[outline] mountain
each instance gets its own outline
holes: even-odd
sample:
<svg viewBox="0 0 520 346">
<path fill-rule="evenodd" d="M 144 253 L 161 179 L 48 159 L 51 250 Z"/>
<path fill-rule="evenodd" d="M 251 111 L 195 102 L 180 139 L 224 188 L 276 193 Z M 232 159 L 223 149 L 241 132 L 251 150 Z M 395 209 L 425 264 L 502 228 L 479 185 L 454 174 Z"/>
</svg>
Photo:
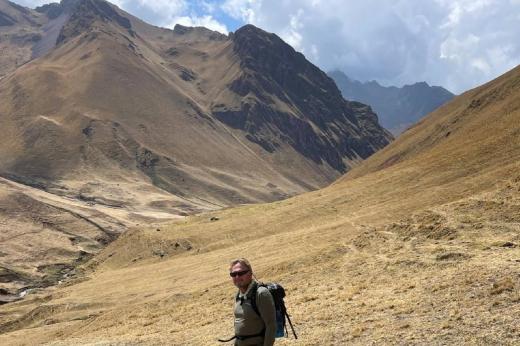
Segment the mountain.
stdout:
<svg viewBox="0 0 520 346">
<path fill-rule="evenodd" d="M 24 202 L 0 212 L 2 220 L 14 220 L 31 210 L 29 219 L 5 226 L 1 261 L 7 278 L 17 277 L 16 290 L 43 281 L 50 271 L 65 274 L 72 263 L 93 255 L 129 227 L 162 221 L 193 213 L 247 203 L 273 201 L 325 186 L 391 141 L 393 137 L 378 124 L 377 116 L 364 104 L 344 100 L 333 81 L 277 36 L 249 25 L 228 36 L 201 27 L 193 28 L 177 26 L 172 30 L 151 26 L 103 0 L 68 0 L 30 10 L 4 0 L 0 0 L 3 23 L 0 29 L 3 47 L 0 59 L 3 76 L 0 80 L 0 169 L 2 200 L 7 204 L 13 195 Z M 60 219 L 79 226 L 65 227 L 53 219 Z M 19 236 L 29 229 L 34 236 Z"/>
<path fill-rule="evenodd" d="M 406 85 L 400 88 L 394 86 L 386 87 L 382 86 L 375 81 L 365 82 L 363 83 L 356 80 L 352 80 L 341 71 L 336 70 L 328 73 L 330 77 L 334 79 L 339 88 L 346 99 L 358 101 L 370 105 L 377 114 L 383 127 L 389 129 L 392 134 L 398 135 L 427 114 L 433 111 L 440 106 L 453 98 L 454 94 L 443 88 L 438 86 L 430 86 L 425 82 L 420 82 L 410 85 Z"/>
<path fill-rule="evenodd" d="M 214 345 L 217 338 L 232 335 L 232 305 L 236 289 L 228 279 L 228 262 L 243 255 L 251 260 L 256 275 L 260 280 L 279 282 L 287 289 L 286 303 L 302 343 L 307 345 L 382 344 L 516 344 L 518 339 L 519 291 L 518 261 L 520 254 L 520 66 L 489 83 L 460 95 L 427 116 L 385 148 L 369 158 L 328 187 L 273 203 L 249 205 L 196 215 L 159 227 L 140 227 L 124 234 L 84 266 L 84 276 L 68 281 L 51 291 L 29 293 L 24 301 L 5 305 L 0 320 L 0 343 L 5 344 L 182 344 Z"/>
<path fill-rule="evenodd" d="M 251 26 L 245 26 L 229 37 L 203 28 L 176 27 L 173 31 L 150 26 L 102 0 L 84 0 L 39 8 L 40 12 L 24 9 L 33 16 L 40 18 L 45 13 L 52 30 L 41 29 L 41 38 L 32 48 L 43 55 L 4 77 L 0 86 L 0 93 L 7 102 L 2 104 L 3 124 L 17 138 L 5 138 L 1 146 L 1 174 L 27 184 L 38 184 L 69 195 L 79 195 L 80 189 L 101 193 L 116 182 L 143 182 L 152 189 L 162 189 L 185 200 L 188 205 L 205 208 L 239 203 L 273 200 L 323 186 L 389 142 L 392 137 L 378 125 L 377 118 L 365 105 L 344 100 L 332 81 L 322 72 L 275 35 Z M 96 186 L 78 181 L 78 172 L 90 182 L 101 180 Z M 55 47 L 49 50 L 49 43 L 55 39 Z"/>
</svg>

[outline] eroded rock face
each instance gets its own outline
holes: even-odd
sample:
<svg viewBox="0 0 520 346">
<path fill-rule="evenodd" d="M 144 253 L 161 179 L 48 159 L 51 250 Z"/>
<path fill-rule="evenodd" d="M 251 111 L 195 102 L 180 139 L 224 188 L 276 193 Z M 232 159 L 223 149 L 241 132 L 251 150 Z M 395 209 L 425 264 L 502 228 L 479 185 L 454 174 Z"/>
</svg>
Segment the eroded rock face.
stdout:
<svg viewBox="0 0 520 346">
<path fill-rule="evenodd" d="M 246 131 L 248 140 L 256 143 L 269 152 L 274 152 L 282 141 L 290 145 L 301 154 L 317 163 L 324 161 L 336 170 L 343 173 L 348 169 L 343 159 L 365 158 L 389 143 L 393 137 L 379 126 L 376 115 L 365 105 L 344 100 L 333 81 L 323 72 L 306 60 L 303 54 L 297 52 L 274 34 L 270 34 L 251 25 L 246 25 L 232 35 L 234 52 L 240 57 L 243 73 L 228 86 L 230 90 L 244 98 L 239 109 L 230 110 L 222 107 L 214 107 L 213 113 L 219 120 L 232 127 Z M 282 111 L 274 105 L 281 102 L 287 104 L 290 111 Z"/>
</svg>

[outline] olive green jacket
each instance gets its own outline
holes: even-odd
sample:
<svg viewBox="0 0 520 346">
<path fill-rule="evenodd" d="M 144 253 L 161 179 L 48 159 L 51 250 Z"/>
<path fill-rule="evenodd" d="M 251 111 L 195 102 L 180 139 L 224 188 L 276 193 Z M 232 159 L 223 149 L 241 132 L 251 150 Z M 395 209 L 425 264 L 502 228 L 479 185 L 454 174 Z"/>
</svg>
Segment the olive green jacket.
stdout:
<svg viewBox="0 0 520 346">
<path fill-rule="evenodd" d="M 235 330 L 235 335 L 242 336 L 260 334 L 265 327 L 265 332 L 264 336 L 253 337 L 242 340 L 236 340 L 235 345 L 242 346 L 272 346 L 275 340 L 276 324 L 276 317 L 274 301 L 268 289 L 264 287 L 258 287 L 257 292 L 256 303 L 260 316 L 254 311 L 249 294 L 253 284 L 258 284 L 254 280 L 249 287 L 245 294 L 238 294 L 236 299 L 234 312 L 235 320 L 234 324 Z"/>
</svg>

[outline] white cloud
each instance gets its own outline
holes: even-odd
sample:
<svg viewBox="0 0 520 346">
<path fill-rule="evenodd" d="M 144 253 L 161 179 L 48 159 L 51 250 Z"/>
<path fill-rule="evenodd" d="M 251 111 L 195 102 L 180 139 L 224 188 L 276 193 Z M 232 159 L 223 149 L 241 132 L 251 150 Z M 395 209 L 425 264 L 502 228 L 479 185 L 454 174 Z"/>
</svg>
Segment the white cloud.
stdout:
<svg viewBox="0 0 520 346">
<path fill-rule="evenodd" d="M 467 60 L 478 47 L 480 40 L 476 35 L 470 34 L 464 40 L 460 40 L 454 37 L 449 37 L 448 39 L 441 43 L 440 50 L 440 58 L 452 60 L 458 63 L 461 63 Z"/>
<path fill-rule="evenodd" d="M 177 0 L 173 1 L 169 0 L 138 0 L 136 1 L 140 6 L 149 8 L 153 11 L 157 13 L 169 13 L 167 14 L 175 13 L 179 13 L 187 9 L 187 3 L 183 0 Z M 130 0 L 123 0 L 123 4 L 133 2 Z"/>
<path fill-rule="evenodd" d="M 303 53 L 313 62 L 326 71 L 337 68 L 343 70 L 347 75 L 360 80 L 377 80 L 383 84 L 402 85 L 424 80 L 431 84 L 444 86 L 455 92 L 460 92 L 488 81 L 520 63 L 520 25 L 519 20 L 520 0 L 408 0 L 392 1 L 366 0 L 362 2 L 354 0 L 225 0 L 222 7 L 230 16 L 253 24 L 278 35 Z"/>
<path fill-rule="evenodd" d="M 493 2 L 489 0 L 454 0 L 443 5 L 450 8 L 450 12 L 445 23 L 441 25 L 441 29 L 449 28 L 453 28 L 460 24 L 461 19 L 466 17 L 472 13 L 478 12 L 485 9 L 493 4 Z"/>
<path fill-rule="evenodd" d="M 483 73 L 487 74 L 489 73 L 491 68 L 490 66 L 485 59 L 481 58 L 476 58 L 471 61 L 470 62 L 470 66 L 478 70 Z"/>
<path fill-rule="evenodd" d="M 305 51 L 304 47 L 301 46 L 302 40 L 303 38 L 299 31 L 303 29 L 303 23 L 301 22 L 301 18 L 304 13 L 302 9 L 298 9 L 294 15 L 290 15 L 289 26 L 286 31 L 281 33 L 281 38 L 294 48 L 295 50 Z"/>
<path fill-rule="evenodd" d="M 262 5 L 262 0 L 226 0 L 222 3 L 221 7 L 227 14 L 236 19 L 240 19 L 245 23 L 258 24 L 256 13 Z"/>
<path fill-rule="evenodd" d="M 311 53 L 310 51 L 313 60 L 319 60 L 319 51 L 317 47 L 315 46 L 317 45 L 311 45 Z"/>
<path fill-rule="evenodd" d="M 201 8 L 202 8 L 204 13 L 213 13 L 215 12 L 217 8 L 217 4 L 214 2 L 210 2 L 202 0 L 200 3 Z"/>
<path fill-rule="evenodd" d="M 452 7 L 449 14 L 447 18 L 447 21 L 440 26 L 441 29 L 452 28 L 458 25 L 460 21 L 460 19 L 462 15 L 462 9 L 460 4 L 456 3 L 452 3 L 451 5 Z"/>
<path fill-rule="evenodd" d="M 124 2 L 124 0 L 114 0 L 110 2 L 112 3 L 120 8 L 121 8 Z"/>
</svg>

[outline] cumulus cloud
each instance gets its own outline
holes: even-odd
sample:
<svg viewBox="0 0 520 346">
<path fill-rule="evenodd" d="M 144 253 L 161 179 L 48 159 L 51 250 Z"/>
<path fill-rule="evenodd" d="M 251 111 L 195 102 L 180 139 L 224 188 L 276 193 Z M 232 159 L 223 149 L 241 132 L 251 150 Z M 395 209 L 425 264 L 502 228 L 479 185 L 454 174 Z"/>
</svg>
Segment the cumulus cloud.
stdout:
<svg viewBox="0 0 520 346">
<path fill-rule="evenodd" d="M 257 23 L 257 18 L 255 17 L 255 13 L 260 13 L 261 10 L 262 0 L 226 0 L 221 4 L 221 8 L 227 13 L 234 18 L 239 19 L 245 23 L 250 23 L 252 24 Z"/>
<path fill-rule="evenodd" d="M 410 0 L 390 1 L 366 0 L 362 2 L 353 0 L 329 0 L 325 2 L 317 0 L 225 0 L 222 7 L 229 15 L 276 33 L 303 53 L 312 61 L 325 70 L 340 69 L 350 76 L 360 80 L 377 80 L 385 84 L 400 85 L 425 80 L 431 84 L 444 86 L 455 92 L 460 92 L 483 83 L 516 66 L 520 61 L 520 25 L 519 20 L 520 0 L 499 1 L 495 0 L 442 0 L 418 1 Z"/>
</svg>

